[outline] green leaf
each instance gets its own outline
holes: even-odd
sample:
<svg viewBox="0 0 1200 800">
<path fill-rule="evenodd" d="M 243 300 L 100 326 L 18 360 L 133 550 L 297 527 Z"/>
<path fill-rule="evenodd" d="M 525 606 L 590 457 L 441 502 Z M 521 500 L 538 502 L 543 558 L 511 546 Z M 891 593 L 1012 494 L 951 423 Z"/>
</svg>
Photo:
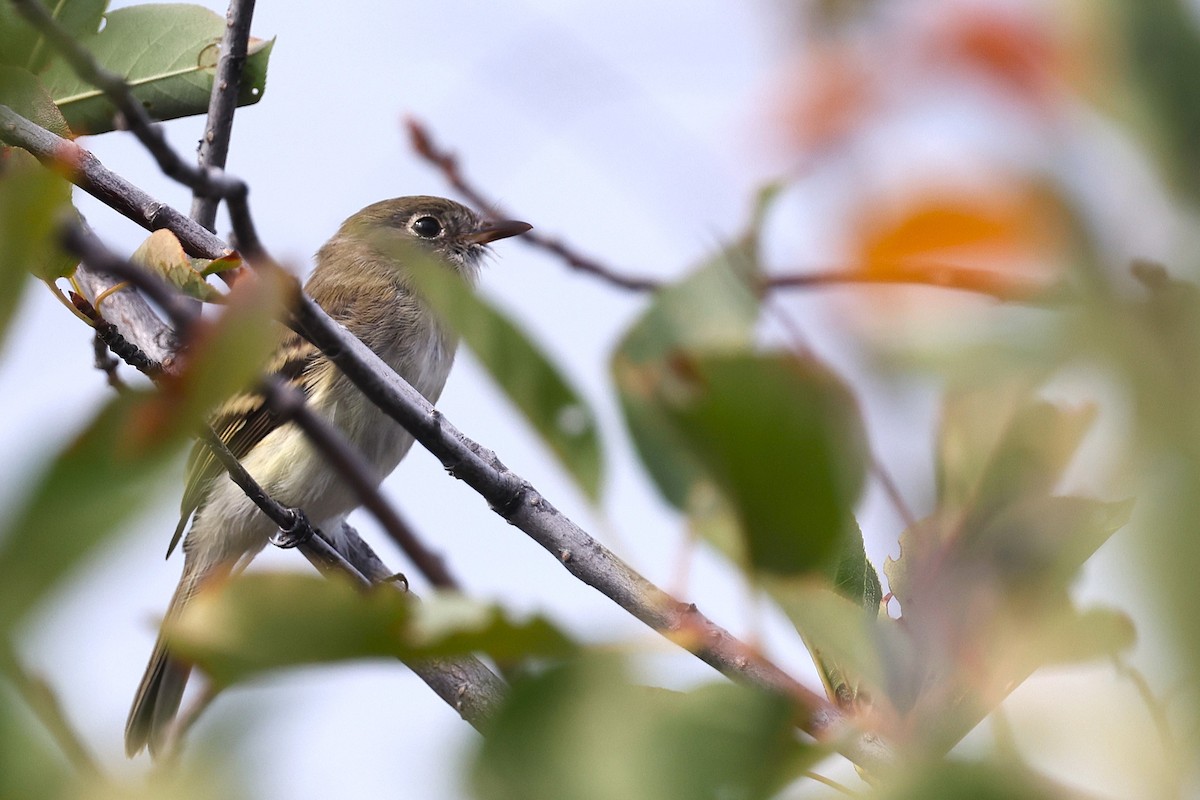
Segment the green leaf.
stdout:
<svg viewBox="0 0 1200 800">
<path fill-rule="evenodd" d="M 910 639 L 892 620 L 878 614 L 878 605 L 868 609 L 813 579 L 784 579 L 765 577 L 761 584 L 797 628 L 820 673 L 828 696 L 841 707 L 852 708 L 856 702 L 888 698 L 901 709 L 910 703 L 914 692 L 910 673 L 919 660 Z"/>
<path fill-rule="evenodd" d="M 154 272 L 188 296 L 206 302 L 219 302 L 223 296 L 219 291 L 205 281 L 203 276 L 193 268 L 192 263 L 176 236 L 170 230 L 160 229 L 151 234 L 131 255 L 130 260 Z"/>
<path fill-rule="evenodd" d="M 282 316 L 290 288 L 287 281 L 269 272 L 262 272 L 238 283 L 224 298 L 221 315 L 215 318 L 203 318 L 196 322 L 185 350 L 186 359 L 179 373 L 163 377 L 162 398 L 170 407 L 164 410 L 164 417 L 194 425 L 207 416 L 215 406 L 232 395 L 248 390 L 258 381 L 269 358 L 279 344 L 281 329 L 277 321 Z"/>
<path fill-rule="evenodd" d="M 120 9 L 107 14 L 104 29 L 78 39 L 105 67 L 123 77 L 153 119 L 164 120 L 205 113 L 208 106 L 225 20 L 220 15 L 199 6 L 176 4 L 147 4 Z M 64 61 L 53 62 L 42 79 L 74 133 L 93 134 L 114 130 L 115 109 L 98 89 L 80 80 Z M 264 92 L 267 63 L 274 42 L 252 39 L 238 99 L 238 105 L 256 104 Z"/>
<path fill-rule="evenodd" d="M 38 125 L 64 138 L 70 138 L 72 134 L 65 120 L 53 100 L 33 74 L 19 67 L 0 66 L 0 105 L 4 105 Z"/>
<path fill-rule="evenodd" d="M 973 529 L 965 531 L 958 546 L 959 559 L 976 561 L 983 565 L 1013 592 L 1063 591 L 1086 560 L 1119 529 L 1127 523 L 1132 512 L 1133 501 L 1104 502 L 1088 498 L 1039 496 L 1024 497 L 1000 510 Z"/>
<path fill-rule="evenodd" d="M 21 506 L 8 515 L 0 536 L 0 581 L 6 589 L 0 593 L 0 634 L 45 596 L 63 576 L 154 497 L 160 487 L 170 479 L 172 471 L 166 468 L 187 439 L 187 430 L 162 425 L 162 405 L 155 393 L 131 392 L 113 399 L 50 465 Z"/>
<path fill-rule="evenodd" d="M 578 659 L 517 683 L 490 726 L 472 771 L 476 794 L 485 800 L 558 800 L 566 797 L 587 800 L 694 800 L 701 798 L 763 798 L 771 796 L 799 769 L 811 764 L 820 751 L 797 742 L 790 707 L 785 699 L 732 684 L 709 685 L 684 694 L 632 686 L 618 665 L 608 658 Z"/>
<path fill-rule="evenodd" d="M 748 558 L 755 569 L 776 574 L 794 574 L 829 568 L 846 541 L 861 540 L 852 512 L 866 475 L 865 434 L 853 394 L 833 373 L 815 361 L 799 359 L 787 352 L 761 355 L 739 354 L 677 358 L 649 401 L 656 405 L 663 421 L 727 499 L 740 520 Z"/>
<path fill-rule="evenodd" d="M 520 622 L 511 621 L 501 608 L 448 592 L 442 592 L 422 598 L 410 619 L 406 637 L 413 647 L 430 656 L 441 657 L 481 652 L 498 661 L 514 661 L 531 657 L 564 657 L 575 651 L 575 646 L 560 630 L 543 617 L 536 616 Z"/>
<path fill-rule="evenodd" d="M 74 778 L 61 754 L 54 749 L 39 727 L 39 723 L 18 700 L 13 687 L 8 681 L 0 679 L 0 797 L 57 798 L 69 796 Z"/>
<path fill-rule="evenodd" d="M 855 520 L 854 525 L 854 534 L 845 538 L 834 576 L 833 588 L 840 595 L 856 603 L 871 613 L 878 613 L 883 596 L 882 587 L 876 570 L 867 558 L 860 528 Z"/>
<path fill-rule="evenodd" d="M 706 478 L 704 469 L 669 422 L 656 398 L 670 378 L 666 365 L 675 353 L 741 352 L 752 348 L 759 304 L 733 266 L 740 262 L 735 250 L 725 252 L 682 281 L 659 291 L 649 309 L 624 337 L 612 359 L 612 371 L 626 423 L 639 456 L 665 499 L 677 508 L 685 511 Z"/>
<path fill-rule="evenodd" d="M 460 277 L 415 248 L 409 247 L 397 255 L 411 265 L 410 273 L 416 286 L 427 301 L 460 336 L 479 361 L 590 499 L 597 501 L 600 494 L 603 469 L 600 441 L 593 411 L 539 348 L 511 321 L 483 299 Z"/>
<path fill-rule="evenodd" d="M 1200 113 L 1193 100 L 1200 88 L 1200 32 L 1194 15 L 1188 5 L 1178 0 L 1122 0 L 1114 5 L 1122 17 L 1117 24 L 1126 37 L 1127 51 L 1123 53 L 1123 64 L 1137 82 L 1135 86 L 1148 107 L 1146 117 L 1138 121 L 1156 126 L 1151 135 L 1160 145 L 1157 149 L 1163 165 L 1163 175 L 1175 188 L 1196 198 L 1200 177 Z"/>
<path fill-rule="evenodd" d="M 19 302 L 28 270 L 48 280 L 72 272 L 77 263 L 61 249 L 54 234 L 56 226 L 70 207 L 71 188 L 65 180 L 42 167 L 33 157 L 23 151 L 13 149 L 5 152 L 0 151 L 0 341 Z"/>
<path fill-rule="evenodd" d="M 961 800 L 966 797 L 975 800 L 1064 800 L 1075 795 L 1034 774 L 1023 764 L 1012 762 L 967 762 L 944 759 L 934 759 L 927 762 L 914 762 L 911 770 L 893 782 L 880 796 L 888 800 Z"/>
<path fill-rule="evenodd" d="M 530 656 L 560 656 L 574 649 L 564 635 L 542 618 L 513 623 L 498 609 L 460 598 L 439 596 L 419 602 L 387 585 L 365 594 L 347 582 L 310 575 L 261 573 L 241 576 L 223 585 L 204 589 L 167 631 L 172 647 L 202 667 L 218 686 L 228 686 L 265 671 L 300 665 L 376 657 L 423 658 L 482 652 L 501 659 Z"/>
<path fill-rule="evenodd" d="M 35 30 L 17 11 L 11 2 L 0 3 L 0 63 L 20 67 L 34 73 L 41 72 L 57 54 L 42 35 Z M 51 14 L 67 32 L 76 37 L 96 33 L 109 0 L 42 0 L 42 4 L 50 10 Z"/>
</svg>

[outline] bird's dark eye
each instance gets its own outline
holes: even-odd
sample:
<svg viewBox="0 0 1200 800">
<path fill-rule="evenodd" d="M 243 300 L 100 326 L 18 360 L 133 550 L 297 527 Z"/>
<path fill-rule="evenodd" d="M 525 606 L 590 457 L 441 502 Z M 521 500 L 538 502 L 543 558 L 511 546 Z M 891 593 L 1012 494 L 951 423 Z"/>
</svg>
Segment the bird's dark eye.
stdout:
<svg viewBox="0 0 1200 800">
<path fill-rule="evenodd" d="M 442 225 L 435 217 L 429 216 L 423 216 L 412 222 L 411 229 L 415 234 L 423 238 L 431 239 L 436 237 L 442 230 Z"/>
</svg>

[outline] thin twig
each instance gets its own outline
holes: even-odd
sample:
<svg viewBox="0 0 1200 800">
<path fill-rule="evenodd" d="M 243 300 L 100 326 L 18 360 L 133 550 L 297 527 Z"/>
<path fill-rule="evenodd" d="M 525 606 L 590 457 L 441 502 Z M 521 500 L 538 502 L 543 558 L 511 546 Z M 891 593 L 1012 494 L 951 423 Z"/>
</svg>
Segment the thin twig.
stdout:
<svg viewBox="0 0 1200 800">
<path fill-rule="evenodd" d="M 221 54 L 217 65 L 206 122 L 205 133 L 199 148 L 198 161 L 200 168 L 225 168 L 242 76 L 248 55 L 248 44 L 255 0 L 231 0 L 226 15 L 226 28 L 220 47 Z M 190 216 L 210 231 L 215 231 L 215 222 L 219 201 L 217 197 L 196 193 L 193 198 Z"/>
<path fill-rule="evenodd" d="M 990 296 L 1002 301 L 1036 303 L 1054 302 L 1070 295 L 1065 284 L 1016 275 L 1006 271 L 969 268 L 948 264 L 927 263 L 923 264 L 890 264 L 887 268 L 870 270 L 859 267 L 828 269 L 792 274 L 765 275 L 759 283 L 763 290 L 823 288 L 860 284 L 908 284 L 963 291 Z"/>
<path fill-rule="evenodd" d="M 495 219 L 515 218 L 506 212 L 493 200 L 487 197 L 464 177 L 455 155 L 434 142 L 428 128 L 418 120 L 410 117 L 406 121 L 412 147 L 416 153 L 439 170 L 447 182 L 463 197 L 479 210 Z M 535 230 L 522 235 L 521 241 L 545 250 L 559 257 L 572 268 L 594 275 L 615 286 L 633 291 L 647 291 L 659 288 L 663 284 L 655 279 L 619 274 L 593 258 L 580 253 L 557 238 L 545 235 Z"/>
</svg>

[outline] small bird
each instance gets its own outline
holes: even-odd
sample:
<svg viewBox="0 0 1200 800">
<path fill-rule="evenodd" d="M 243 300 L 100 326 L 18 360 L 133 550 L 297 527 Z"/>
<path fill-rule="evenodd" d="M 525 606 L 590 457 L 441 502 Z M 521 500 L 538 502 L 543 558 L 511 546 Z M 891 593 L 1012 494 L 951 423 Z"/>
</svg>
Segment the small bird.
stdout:
<svg viewBox="0 0 1200 800">
<path fill-rule="evenodd" d="M 329 314 L 359 338 L 432 403 L 440 397 L 455 354 L 457 337 L 443 326 L 411 285 L 410 271 L 388 243 L 422 245 L 443 264 L 474 284 L 489 242 L 525 233 L 532 227 L 521 221 L 486 222 L 471 210 L 451 200 L 428 196 L 410 196 L 376 202 L 348 218 L 319 252 L 305 291 Z M 267 493 L 286 506 L 298 508 L 325 531 L 358 505 L 355 494 L 294 423 L 282 423 L 258 393 L 234 395 L 210 419 L 213 429 Z M 263 548 L 276 527 L 228 477 L 204 443 L 198 441 L 189 458 L 180 519 L 171 550 L 191 520 L 183 545 L 184 571 L 165 616 L 164 626 L 176 619 L 201 586 L 246 563 Z M 266 369 L 302 391 L 310 408 L 330 421 L 374 468 L 380 481 L 394 469 L 413 445 L 413 436 L 369 401 L 318 349 L 295 333 L 280 331 L 281 340 Z M 148 746 L 152 755 L 159 753 L 177 713 L 192 665 L 170 655 L 161 632 L 131 707 L 125 731 L 126 751 L 130 758 Z"/>
</svg>

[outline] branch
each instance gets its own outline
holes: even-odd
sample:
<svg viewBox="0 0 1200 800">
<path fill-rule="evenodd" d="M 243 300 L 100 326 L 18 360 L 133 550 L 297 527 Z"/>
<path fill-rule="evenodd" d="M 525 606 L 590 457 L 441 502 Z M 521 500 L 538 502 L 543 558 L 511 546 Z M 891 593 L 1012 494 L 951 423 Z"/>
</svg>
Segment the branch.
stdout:
<svg viewBox="0 0 1200 800">
<path fill-rule="evenodd" d="M 408 118 L 406 122 L 412 146 L 416 153 L 438 169 L 449 184 L 472 205 L 488 214 L 493 219 L 517 218 L 502 210 L 499 204 L 487 197 L 464 177 L 458 164 L 457 157 L 450 151 L 439 147 L 433 140 L 427 128 L 415 118 Z M 644 291 L 657 289 L 662 285 L 660 281 L 648 278 L 622 275 L 605 266 L 598 261 L 571 248 L 560 239 L 541 234 L 536 229 L 523 234 L 521 241 L 548 251 L 560 258 L 572 268 L 594 275 L 613 285 L 627 290 Z"/>
<path fill-rule="evenodd" d="M 197 223 L 104 167 L 92 153 L 75 143 L 57 136 L 23 117 L 5 105 L 0 105 L 0 138 L 7 144 L 23 148 L 52 170 L 66 174 L 67 179 L 104 204 L 150 231 L 166 228 L 175 233 L 188 255 L 200 258 L 216 259 L 230 254 L 232 250 L 225 242 Z"/>
<path fill-rule="evenodd" d="M 763 290 L 799 288 L 818 288 L 858 284 L 909 284 L 965 291 L 990 296 L 1002 301 L 1017 302 L 1047 302 L 1062 298 L 1068 294 L 1067 288 L 1060 283 L 1036 279 L 1003 271 L 965 268 L 953 264 L 892 264 L 876 271 L 860 268 L 838 269 L 792 274 L 763 276 L 759 284 Z"/>
<path fill-rule="evenodd" d="M 849 724 L 843 714 L 823 697 L 810 690 L 702 614 L 694 604 L 680 602 L 636 572 L 551 505 L 530 483 L 508 469 L 493 452 L 466 437 L 364 344 L 336 323 L 306 295 L 295 312 L 294 327 L 320 348 L 367 397 L 406 428 L 424 447 L 441 460 L 447 471 L 479 492 L 496 512 L 547 550 L 575 577 L 604 594 L 641 621 L 676 642 L 725 675 L 789 697 L 803 712 L 802 728 L 819 739 L 834 742 L 850 760 L 870 769 L 890 763 L 893 757 L 884 745 L 870 736 L 847 737 Z"/>
<path fill-rule="evenodd" d="M 226 29 L 220 47 L 221 54 L 217 65 L 207 117 L 204 137 L 201 142 L 198 155 L 198 163 L 201 169 L 211 168 L 224 169 L 229 147 L 233 122 L 242 76 L 248 53 L 248 43 L 255 0 L 231 0 L 226 17 Z M 219 198 L 198 193 L 194 194 L 190 216 L 210 231 L 214 231 Z"/>
</svg>

